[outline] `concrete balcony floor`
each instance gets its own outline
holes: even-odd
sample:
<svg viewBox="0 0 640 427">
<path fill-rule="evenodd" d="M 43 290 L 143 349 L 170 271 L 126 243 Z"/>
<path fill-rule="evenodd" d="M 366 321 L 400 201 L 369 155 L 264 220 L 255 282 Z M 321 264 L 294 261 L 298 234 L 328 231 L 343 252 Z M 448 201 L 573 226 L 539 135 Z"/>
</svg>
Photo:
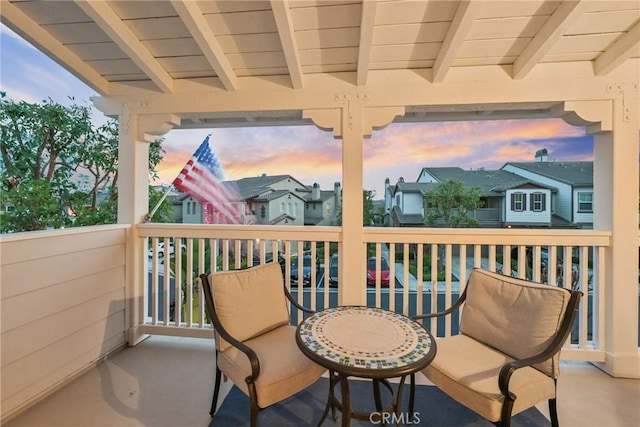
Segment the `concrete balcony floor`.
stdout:
<svg viewBox="0 0 640 427">
<path fill-rule="evenodd" d="M 4 425 L 10 427 L 62 426 L 67 427 L 114 426 L 207 426 L 211 420 L 208 414 L 214 377 L 214 346 L 212 340 L 153 336 L 137 346 L 125 349 L 110 356 L 103 362 Z M 640 426 L 640 380 L 614 379 L 588 363 L 564 361 L 558 385 L 558 407 L 560 424 L 564 427 Z M 546 402 L 539 405 L 539 409 L 548 417 Z M 228 381 L 225 388 L 231 387 Z"/>
</svg>

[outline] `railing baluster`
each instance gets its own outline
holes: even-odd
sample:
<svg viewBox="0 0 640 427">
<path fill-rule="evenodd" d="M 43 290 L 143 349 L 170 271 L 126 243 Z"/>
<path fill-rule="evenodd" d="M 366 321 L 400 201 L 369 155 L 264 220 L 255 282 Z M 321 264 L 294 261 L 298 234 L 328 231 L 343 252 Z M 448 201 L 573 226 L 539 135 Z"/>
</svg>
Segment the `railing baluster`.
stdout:
<svg viewBox="0 0 640 427">
<path fill-rule="evenodd" d="M 435 313 L 439 311 L 438 308 L 438 251 L 438 244 L 431 244 L 431 313 Z M 435 337 L 437 335 L 437 322 L 435 318 L 430 318 L 429 330 L 433 332 Z"/>
<path fill-rule="evenodd" d="M 404 285 L 402 290 L 403 294 L 403 315 L 409 315 L 409 290 L 410 286 L 409 269 L 409 244 L 404 242 L 403 247 L 403 281 Z M 395 284 L 395 274 L 390 274 L 389 280 Z M 394 269 L 395 271 L 395 264 Z"/>
<path fill-rule="evenodd" d="M 445 244 L 445 249 L 445 307 L 450 307 L 452 303 L 452 245 L 451 244 Z M 445 316 L 445 336 L 450 336 L 452 329 L 452 316 Z"/>
<path fill-rule="evenodd" d="M 424 288 L 423 284 L 424 278 L 424 244 L 416 244 L 417 254 L 416 264 L 417 276 L 417 286 L 416 309 L 416 314 L 420 314 L 424 312 L 423 301 L 423 296 Z"/>
<path fill-rule="evenodd" d="M 183 312 L 182 307 L 184 300 L 184 296 L 182 292 L 182 285 L 183 275 L 182 271 L 183 255 L 183 251 L 181 250 L 175 253 L 175 265 L 176 267 L 173 272 L 174 276 L 174 320 L 176 325 L 182 325 L 182 320 Z M 185 243 L 185 246 L 188 246 L 188 243 Z"/>
</svg>

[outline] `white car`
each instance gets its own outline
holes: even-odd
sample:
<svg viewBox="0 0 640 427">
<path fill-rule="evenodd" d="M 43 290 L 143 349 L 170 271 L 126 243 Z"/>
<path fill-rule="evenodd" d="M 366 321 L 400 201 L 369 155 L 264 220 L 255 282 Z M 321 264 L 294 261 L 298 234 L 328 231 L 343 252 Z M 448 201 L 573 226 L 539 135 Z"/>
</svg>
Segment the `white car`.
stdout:
<svg viewBox="0 0 640 427">
<path fill-rule="evenodd" d="M 157 254 L 160 258 L 164 257 L 167 252 L 166 250 L 165 252 L 165 243 L 160 241 L 157 245 L 156 250 Z M 168 250 L 168 255 L 171 256 L 174 254 L 174 247 L 173 242 L 170 242 Z M 151 247 L 148 251 L 148 256 L 151 257 L 153 256 L 153 250 Z M 181 246 L 181 250 L 186 250 L 186 244 L 182 243 Z"/>
</svg>

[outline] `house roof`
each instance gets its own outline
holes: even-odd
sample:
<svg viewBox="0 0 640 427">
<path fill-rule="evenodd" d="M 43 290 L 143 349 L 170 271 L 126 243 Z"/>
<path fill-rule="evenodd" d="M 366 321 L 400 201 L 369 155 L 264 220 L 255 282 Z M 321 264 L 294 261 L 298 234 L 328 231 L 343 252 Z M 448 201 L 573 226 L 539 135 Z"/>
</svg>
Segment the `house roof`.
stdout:
<svg viewBox="0 0 640 427">
<path fill-rule="evenodd" d="M 306 202 L 323 202 L 330 199 L 334 197 L 335 193 L 335 191 L 331 190 L 322 190 L 321 189 L 320 194 L 318 199 L 313 199 L 313 194 L 311 193 L 305 194 L 303 198 L 304 198 Z"/>
<path fill-rule="evenodd" d="M 621 69 L 636 82 L 640 28 L 640 5 L 637 0 L 564 2 L 552 0 L 507 1 L 371 1 L 349 0 L 321 1 L 153 1 L 31 1 L 1 0 L 0 17 L 4 23 L 103 96 L 137 98 L 139 102 L 100 104 L 100 109 L 111 116 L 121 114 L 124 103 L 138 111 L 179 113 L 178 127 L 254 126 L 311 123 L 302 110 L 326 104 L 336 91 L 372 88 L 389 96 L 423 86 L 455 88 L 456 93 L 466 92 L 459 84 L 482 81 L 504 90 L 506 83 L 536 82 L 540 76 L 577 76 L 588 79 L 612 75 L 620 81 L 627 81 L 617 75 Z M 421 106 L 406 101 L 407 108 L 397 120 L 441 120 L 446 117 L 505 118 L 519 112 L 547 115 L 561 101 L 503 98 L 476 97 L 469 105 L 453 95 L 444 101 L 431 98 Z M 185 96 L 152 103 L 147 96 L 160 94 Z M 257 103 L 255 93 L 267 94 Z M 307 91 L 288 97 L 288 91 Z"/>
<path fill-rule="evenodd" d="M 400 210 L 398 206 L 394 206 L 392 210 L 392 216 L 399 225 L 409 226 L 410 225 L 424 225 L 424 219 L 423 215 L 419 214 L 405 214 Z"/>
<path fill-rule="evenodd" d="M 409 182 L 399 181 L 395 186 L 395 191 L 391 194 L 395 194 L 397 192 L 409 193 L 413 192 L 422 193 L 423 195 L 430 189 L 437 185 L 436 183 L 425 183 Z"/>
<path fill-rule="evenodd" d="M 235 186 L 240 194 L 241 198 L 245 200 L 252 198 L 262 199 L 279 197 L 280 192 L 278 195 L 271 194 L 267 195 L 264 194 L 273 192 L 271 186 L 286 179 L 290 179 L 298 183 L 300 182 L 290 175 L 268 175 L 264 174 L 256 177 L 247 177 L 232 181 L 225 181 L 224 185 Z M 286 191 L 285 194 L 290 192 Z"/>
<path fill-rule="evenodd" d="M 282 222 L 287 219 L 294 221 L 295 219 L 294 217 L 286 213 L 284 213 L 276 217 L 269 221 L 269 225 L 276 225 Z"/>
<path fill-rule="evenodd" d="M 292 193 L 288 190 L 273 190 L 264 193 L 255 199 L 255 201 L 260 202 L 264 202 L 274 200 Z"/>
<path fill-rule="evenodd" d="M 504 169 L 508 164 L 526 171 L 567 184 L 575 186 L 593 186 L 593 161 L 581 161 L 579 162 L 508 162 L 502 168 Z"/>
<path fill-rule="evenodd" d="M 440 182 L 444 182 L 450 179 L 460 180 L 467 187 L 479 187 L 483 196 L 497 196 L 507 188 L 511 188 L 522 185 L 530 181 L 513 173 L 502 170 L 467 170 L 457 167 L 437 167 L 435 168 L 423 168 L 422 171 L 425 171 L 435 178 Z M 540 186 L 540 184 L 534 184 Z"/>
</svg>

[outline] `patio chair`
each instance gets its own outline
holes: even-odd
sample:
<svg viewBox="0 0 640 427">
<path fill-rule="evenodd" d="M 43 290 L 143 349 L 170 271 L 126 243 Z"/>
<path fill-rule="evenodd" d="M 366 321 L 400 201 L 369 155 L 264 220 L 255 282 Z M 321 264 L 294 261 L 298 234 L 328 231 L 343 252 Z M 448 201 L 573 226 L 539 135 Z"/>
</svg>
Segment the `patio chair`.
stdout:
<svg viewBox="0 0 640 427">
<path fill-rule="evenodd" d="M 437 340 L 437 353 L 432 363 L 422 371 L 442 391 L 488 420 L 499 426 L 510 426 L 512 416 L 548 399 L 552 426 L 557 427 L 556 386 L 559 373 L 560 350 L 570 333 L 582 293 L 477 269 L 471 272 L 466 288 L 458 300 L 450 308 L 438 313 L 418 315 L 414 319 L 424 319 L 452 314 L 461 308 L 459 334 Z"/>
<path fill-rule="evenodd" d="M 221 272 L 200 276 L 208 314 L 214 326 L 216 345 L 216 375 L 210 415 L 214 417 L 220 388 L 221 373 L 227 377 L 250 398 L 251 426 L 256 426 L 259 411 L 304 389 L 316 381 L 326 370 L 313 362 L 300 351 L 295 340 L 295 326 L 290 325 L 290 314 L 287 299 L 298 309 L 309 313 L 313 312 L 301 306 L 293 299 L 284 285 L 280 265 L 274 262 L 246 269 Z"/>
</svg>

